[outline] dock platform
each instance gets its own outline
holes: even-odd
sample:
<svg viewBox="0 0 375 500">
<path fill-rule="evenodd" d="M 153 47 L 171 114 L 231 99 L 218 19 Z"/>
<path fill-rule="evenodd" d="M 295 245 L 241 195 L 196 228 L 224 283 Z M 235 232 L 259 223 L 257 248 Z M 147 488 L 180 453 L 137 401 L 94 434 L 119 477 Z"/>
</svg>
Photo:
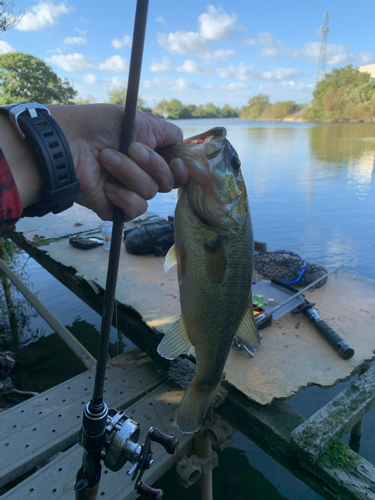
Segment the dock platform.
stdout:
<svg viewBox="0 0 375 500">
<path fill-rule="evenodd" d="M 74 488 L 76 474 L 81 465 L 83 449 L 76 443 L 82 420 L 83 407 L 90 400 L 95 369 L 91 369 L 0 414 L 1 439 L 0 444 L 0 486 L 4 486 L 30 471 L 35 470 L 33 474 L 3 495 L 4 500 L 46 499 L 50 498 L 71 500 L 74 496 Z M 176 428 L 174 421 L 174 414 L 183 391 L 167 380 L 165 371 L 137 348 L 108 362 L 105 389 L 105 400 L 108 406 L 124 410 L 126 414 L 137 421 L 141 427 L 139 442 L 144 442 L 149 427 L 156 427 L 166 434 L 175 434 L 180 440 L 179 450 L 173 456 L 167 455 L 160 445 L 153 445 L 153 454 L 155 465 L 144 474 L 144 481 L 152 483 L 164 473 L 183 455 L 189 452 L 192 446 L 193 436 L 183 435 Z M 114 473 L 103 466 L 103 471 L 99 494 L 106 498 L 120 500 L 138 498 L 133 485 L 126 473 L 132 466 L 129 462 L 120 472 Z"/>
<path fill-rule="evenodd" d="M 353 392 L 343 397 L 352 397 L 353 413 L 358 421 L 375 403 L 374 368 L 364 373 L 374 358 L 375 340 L 373 329 L 375 314 L 375 282 L 342 272 L 329 276 L 327 284 L 307 295 L 323 319 L 355 349 L 354 357 L 344 362 L 302 315 L 286 315 L 263 332 L 262 347 L 252 360 L 244 352 L 232 349 L 225 369 L 226 379 L 224 384 L 230 394 L 217 412 L 279 462 L 321 495 L 329 500 L 338 499 L 375 499 L 375 467 L 350 449 L 340 441 L 344 431 L 356 423 L 343 411 L 338 411 L 336 405 L 324 407 L 314 420 L 306 421 L 285 403 L 287 399 L 309 385 L 329 387 L 358 375 L 351 387 Z M 162 368 L 167 368 L 168 362 L 156 355 L 156 348 L 163 335 L 180 315 L 177 275 L 174 269 L 164 275 L 162 258 L 151 255 L 141 256 L 128 255 L 122 244 L 120 260 L 120 272 L 116 292 L 118 328 L 134 343 Z M 85 251 L 72 247 L 67 240 L 69 235 L 97 229 L 100 221 L 79 207 L 76 212 L 56 221 L 55 216 L 46 216 L 40 221 L 20 221 L 11 238 L 53 275 L 101 314 L 109 252 L 100 247 Z M 52 464 L 74 450 L 66 452 L 12 490 L 34 488 L 26 485 L 49 470 L 56 471 Z M 341 463 L 334 451 L 338 441 L 344 448 L 346 460 Z M 324 425 L 331 426 L 335 423 L 327 439 L 320 439 Z M 307 443 L 319 440 L 318 450 L 309 451 Z M 176 401 L 167 406 L 171 408 L 179 402 L 182 392 L 175 389 Z M 168 417 L 166 412 L 163 423 L 168 425 Z M 113 493 L 113 498 L 126 498 Z M 33 498 L 27 496 L 11 498 Z M 184 440 L 190 437 L 178 436 Z"/>
</svg>

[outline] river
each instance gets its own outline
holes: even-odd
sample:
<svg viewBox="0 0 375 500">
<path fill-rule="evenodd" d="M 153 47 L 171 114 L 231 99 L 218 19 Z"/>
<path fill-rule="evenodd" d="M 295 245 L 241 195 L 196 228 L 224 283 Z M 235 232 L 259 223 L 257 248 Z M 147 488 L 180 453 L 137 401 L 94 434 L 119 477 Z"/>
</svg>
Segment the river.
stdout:
<svg viewBox="0 0 375 500">
<path fill-rule="evenodd" d="M 236 118 L 226 119 L 175 120 L 187 138 L 215 126 L 225 126 L 230 141 L 237 151 L 242 163 L 242 170 L 247 186 L 256 240 L 266 242 L 270 249 L 280 249 L 294 251 L 308 261 L 327 266 L 337 266 L 375 242 L 375 124 L 323 124 L 245 121 Z M 225 500 L 230 496 L 235 500 L 282 500 L 314 500 L 322 498 L 264 453 L 240 433 L 236 433 L 232 445 L 219 454 L 219 466 L 214 472 L 214 495 L 216 500 Z M 28 284 L 48 308 L 96 355 L 101 318 L 73 294 L 53 278 L 34 261 L 21 253 L 18 258 Z M 17 380 L 30 390 L 42 390 L 75 373 L 73 367 L 58 375 L 52 366 L 62 362 L 61 347 L 48 326 L 38 317 L 32 317 L 26 326 L 19 343 L 30 346 L 22 350 L 24 363 L 24 374 L 19 373 Z M 287 402 L 291 407 L 306 417 L 310 416 L 346 386 L 347 381 L 327 390 L 316 387 L 308 387 Z M 375 246 L 348 263 L 342 270 L 375 280 Z M 366 417 L 361 455 L 375 464 L 375 410 Z M 171 471 L 157 483 L 165 489 L 165 498 L 199 498 L 193 490 L 184 490 L 176 481 Z M 165 217 L 173 213 L 176 200 L 176 192 L 159 194 L 149 204 L 149 209 Z M 111 355 L 118 353 L 133 346 L 126 338 L 113 329 L 111 337 Z M 2 347 L 17 348 L 9 339 Z M 32 369 L 32 364 L 38 358 L 38 369 Z"/>
</svg>

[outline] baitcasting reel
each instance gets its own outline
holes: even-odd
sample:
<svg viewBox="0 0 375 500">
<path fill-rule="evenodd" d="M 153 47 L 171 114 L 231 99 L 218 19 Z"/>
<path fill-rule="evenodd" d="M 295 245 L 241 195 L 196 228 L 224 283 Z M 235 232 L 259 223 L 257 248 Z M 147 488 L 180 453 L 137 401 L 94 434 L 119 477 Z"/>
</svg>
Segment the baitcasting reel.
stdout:
<svg viewBox="0 0 375 500">
<path fill-rule="evenodd" d="M 100 415 L 90 412 L 90 402 L 84 409 L 84 421 L 79 436 L 79 442 L 85 449 L 88 455 L 100 454 L 100 458 L 108 469 L 117 472 L 129 461 L 134 465 L 128 473 L 135 482 L 134 488 L 137 492 L 154 500 L 160 500 L 163 495 L 162 490 L 151 488 L 142 481 L 143 474 L 153 463 L 151 444 L 152 440 L 162 445 L 168 454 L 173 454 L 178 446 L 178 438 L 166 435 L 155 428 L 149 428 L 144 445 L 137 444 L 140 433 L 140 425 L 129 417 L 122 411 L 114 409 L 108 409 L 106 405 Z M 78 479 L 76 486 L 76 491 L 87 486 L 83 484 L 85 478 L 81 478 L 81 486 Z M 103 433 L 97 434 L 105 419 L 106 423 Z"/>
</svg>

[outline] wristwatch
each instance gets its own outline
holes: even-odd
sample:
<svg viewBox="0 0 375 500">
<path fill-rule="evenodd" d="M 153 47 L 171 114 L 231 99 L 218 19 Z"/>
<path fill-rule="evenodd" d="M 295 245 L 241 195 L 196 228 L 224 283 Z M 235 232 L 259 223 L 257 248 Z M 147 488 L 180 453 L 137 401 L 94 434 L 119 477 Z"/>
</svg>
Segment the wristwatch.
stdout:
<svg viewBox="0 0 375 500">
<path fill-rule="evenodd" d="M 42 216 L 50 212 L 59 213 L 72 206 L 76 197 L 79 193 L 79 182 L 75 176 L 74 164 L 68 143 L 61 129 L 46 106 L 36 103 L 21 102 L 0 107 L 0 113 L 8 116 L 20 135 L 27 143 L 34 158 L 41 177 L 42 185 L 42 201 L 23 209 L 23 216 Z"/>
</svg>

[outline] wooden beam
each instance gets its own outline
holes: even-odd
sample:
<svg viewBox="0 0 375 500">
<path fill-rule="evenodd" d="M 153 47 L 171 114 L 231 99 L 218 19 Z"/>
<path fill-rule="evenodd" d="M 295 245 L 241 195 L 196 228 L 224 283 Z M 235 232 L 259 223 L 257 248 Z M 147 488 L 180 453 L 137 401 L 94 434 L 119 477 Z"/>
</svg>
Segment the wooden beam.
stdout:
<svg viewBox="0 0 375 500">
<path fill-rule="evenodd" d="M 1 258 L 0 261 L 0 268 L 42 317 L 61 338 L 80 360 L 87 369 L 90 369 L 96 366 L 96 360 L 87 350 L 43 304 L 36 296 L 18 277 L 5 263 Z"/>
<path fill-rule="evenodd" d="M 216 410 L 234 426 L 270 456 L 323 497 L 327 500 L 375 500 L 375 466 L 361 457 L 340 441 L 334 443 L 321 458 L 321 460 L 315 463 L 298 454 L 290 438 L 291 432 L 304 422 L 303 417 L 292 410 L 285 402 L 279 401 L 263 406 L 252 402 L 232 386 L 226 383 L 225 387 L 229 390 L 229 395 L 225 402 Z"/>
<path fill-rule="evenodd" d="M 322 454 L 335 440 L 340 438 L 354 426 L 375 404 L 375 365 L 372 368 L 363 374 L 346 389 L 339 394 L 320 410 L 313 415 L 291 433 L 291 439 L 294 444 L 315 463 Z"/>
</svg>

